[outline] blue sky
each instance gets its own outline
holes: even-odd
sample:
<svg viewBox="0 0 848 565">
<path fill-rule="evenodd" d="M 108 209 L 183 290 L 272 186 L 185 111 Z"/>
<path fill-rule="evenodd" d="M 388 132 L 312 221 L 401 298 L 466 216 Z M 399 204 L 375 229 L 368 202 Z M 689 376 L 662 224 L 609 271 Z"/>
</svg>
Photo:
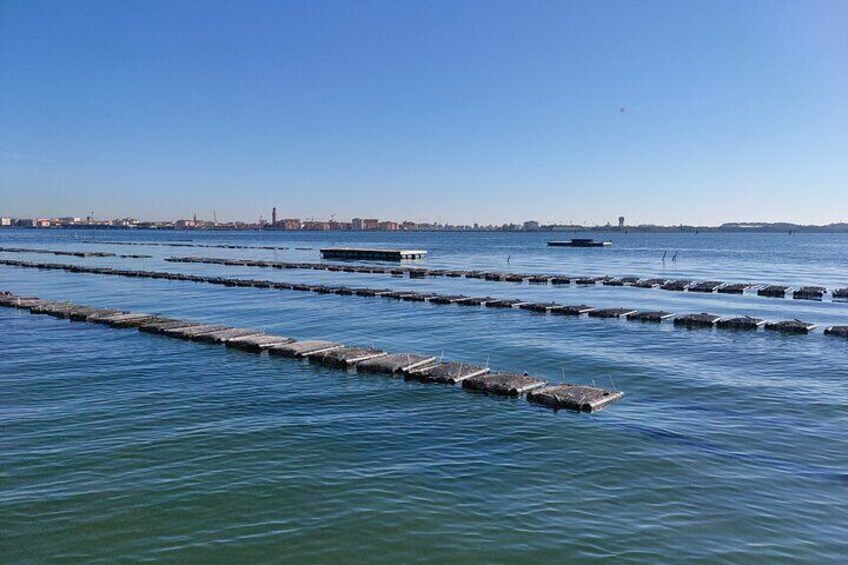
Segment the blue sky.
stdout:
<svg viewBox="0 0 848 565">
<path fill-rule="evenodd" d="M 715 223 L 740 220 L 825 222 L 848 221 L 848 2 L 788 1 L 650 1 L 274 2 L 38 2 L 5 0 L 0 11 L 0 216 L 83 215 L 165 218 L 218 215 L 219 219 L 254 219 L 276 205 L 282 217 L 364 217 L 494 223 L 528 220 L 604 223 L 624 214 L 632 223 Z"/>
</svg>

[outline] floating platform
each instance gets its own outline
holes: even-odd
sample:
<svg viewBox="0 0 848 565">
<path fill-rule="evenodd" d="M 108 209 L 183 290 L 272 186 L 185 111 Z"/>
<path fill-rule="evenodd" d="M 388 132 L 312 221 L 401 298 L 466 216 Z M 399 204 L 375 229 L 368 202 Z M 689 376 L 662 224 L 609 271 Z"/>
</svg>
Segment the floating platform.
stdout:
<svg viewBox="0 0 848 565">
<path fill-rule="evenodd" d="M 95 308 L 91 310 L 72 312 L 69 318 L 71 321 L 78 322 L 93 322 L 100 318 L 113 315 L 114 314 L 124 314 L 124 310 L 113 310 L 110 308 Z"/>
<path fill-rule="evenodd" d="M 251 329 L 232 328 L 221 331 L 201 334 L 194 337 L 196 341 L 211 343 L 225 343 L 231 339 L 247 337 L 261 336 L 265 334 L 259 330 Z"/>
<path fill-rule="evenodd" d="M 608 247 L 612 245 L 612 241 L 599 241 L 594 239 L 582 238 L 574 238 L 570 240 L 556 241 L 557 240 L 547 242 L 547 246 L 558 247 L 574 247 L 585 248 Z"/>
<path fill-rule="evenodd" d="M 468 299 L 468 297 L 463 295 L 440 295 L 434 297 L 430 299 L 430 302 L 434 304 L 453 304 L 463 300 Z"/>
<path fill-rule="evenodd" d="M 148 315 L 141 317 L 126 317 L 122 319 L 113 320 L 108 324 L 118 328 L 136 328 L 148 323 L 165 320 L 166 319 L 153 315 Z"/>
<path fill-rule="evenodd" d="M 527 394 L 527 401 L 556 409 L 568 409 L 586 412 L 598 411 L 619 400 L 624 396 L 624 392 L 606 390 L 594 387 L 566 384 L 543 387 Z"/>
<path fill-rule="evenodd" d="M 324 365 L 340 368 L 354 367 L 357 363 L 388 355 L 385 351 L 371 347 L 344 346 L 340 348 L 330 350 L 319 353 L 311 354 L 307 356 L 310 361 Z"/>
<path fill-rule="evenodd" d="M 305 341 L 295 341 L 290 343 L 272 346 L 267 349 L 269 354 L 293 358 L 302 358 L 308 356 L 342 348 L 342 344 L 330 341 L 316 340 L 307 340 Z"/>
<path fill-rule="evenodd" d="M 164 334 L 173 337 L 190 340 L 195 338 L 205 333 L 210 333 L 230 329 L 229 326 L 217 324 L 203 324 L 193 326 L 170 329 L 164 331 Z"/>
<path fill-rule="evenodd" d="M 787 320 L 765 323 L 765 330 L 784 332 L 782 333 L 806 334 L 816 328 L 817 324 L 810 323 L 795 319 L 796 320 Z"/>
<path fill-rule="evenodd" d="M 468 306 L 476 306 L 485 305 L 489 303 L 498 300 L 492 297 L 470 297 L 458 300 L 455 303 L 459 305 Z"/>
<path fill-rule="evenodd" d="M 93 315 L 86 320 L 120 327 L 135 327 L 147 321 L 150 321 L 156 318 L 154 315 L 143 313 L 121 313 L 102 316 Z"/>
<path fill-rule="evenodd" d="M 429 301 L 433 298 L 439 296 L 435 293 L 422 293 L 415 292 L 404 295 L 400 299 L 404 301 L 418 302 L 422 302 Z"/>
<path fill-rule="evenodd" d="M 718 288 L 716 292 L 723 294 L 744 294 L 748 290 L 753 289 L 753 285 L 746 283 L 728 283 L 730 284 L 725 284 Z"/>
<path fill-rule="evenodd" d="M 388 249 L 339 247 L 341 248 L 324 248 L 320 249 L 320 253 L 323 259 L 348 260 L 365 260 L 392 261 L 411 260 L 424 258 L 428 252 L 424 250 L 410 250 Z"/>
<path fill-rule="evenodd" d="M 509 308 L 518 307 L 526 303 L 522 300 L 516 299 L 497 299 L 495 300 L 491 300 L 484 303 L 485 307 L 502 308 Z"/>
<path fill-rule="evenodd" d="M 553 302 L 549 303 L 525 303 L 520 305 L 519 308 L 539 313 L 546 313 L 555 308 L 561 306 L 560 304 Z"/>
<path fill-rule="evenodd" d="M 637 312 L 639 311 L 626 315 L 627 320 L 646 322 L 650 322 L 659 323 L 663 321 L 675 317 L 674 313 L 662 311 L 651 311 Z"/>
<path fill-rule="evenodd" d="M 597 410 L 612 399 L 588 399 L 586 394 L 581 395 L 580 403 L 574 403 L 575 391 L 582 389 L 598 391 L 605 397 L 611 393 L 590 387 L 577 387 L 573 385 L 560 385 L 556 387 L 546 387 L 546 381 L 524 374 L 501 372 L 489 374 L 489 368 L 455 362 L 435 362 L 435 357 L 412 353 L 389 354 L 373 347 L 350 347 L 319 341 L 279 343 L 292 340 L 286 337 L 257 334 L 254 329 L 230 328 L 213 332 L 208 329 L 221 326 L 156 317 L 153 322 L 139 327 L 154 328 L 168 328 L 174 324 L 187 327 L 163 330 L 165 335 L 172 337 L 186 337 L 190 329 L 216 343 L 227 343 L 228 347 L 254 348 L 258 351 L 265 347 L 271 351 L 288 347 L 287 356 L 303 355 L 305 351 L 310 351 L 310 360 L 334 367 L 346 368 L 356 365 L 358 370 L 390 374 L 405 373 L 408 378 L 428 382 L 463 383 L 463 388 L 496 395 L 514 396 L 551 389 L 556 393 L 539 396 L 539 402 L 555 407 L 572 407 L 585 410 Z M 16 307 L 25 302 L 30 305 L 24 308 L 35 314 L 48 312 L 53 305 L 67 309 L 69 303 L 14 296 L 5 291 L 0 291 L 0 306 Z M 125 316 L 148 316 L 140 313 L 127 312 L 110 317 Z M 566 387 L 569 391 L 566 395 L 555 392 Z M 316 345 L 324 349 L 322 353 L 314 352 Z M 327 350 L 327 345 L 334 345 L 333 350 Z M 83 306 L 76 309 L 89 309 Z M 622 395 L 616 392 L 618 399 Z M 291 348 L 296 343 L 299 347 Z"/>
<path fill-rule="evenodd" d="M 139 331 L 147 333 L 159 334 L 163 334 L 170 330 L 185 328 L 202 325 L 202 323 L 182 320 L 170 320 L 166 321 L 144 322 L 138 328 Z"/>
<path fill-rule="evenodd" d="M 380 356 L 359 362 L 356 367 L 358 371 L 388 374 L 395 375 L 393 374 L 404 373 L 417 368 L 433 365 L 436 360 L 436 356 L 431 356 L 413 353 L 394 353 Z"/>
<path fill-rule="evenodd" d="M 660 287 L 662 290 L 682 292 L 688 290 L 693 281 L 689 280 L 674 280 L 667 282 Z"/>
<path fill-rule="evenodd" d="M 462 381 L 462 389 L 471 390 L 492 394 L 506 396 L 518 396 L 526 393 L 532 390 L 545 386 L 548 382 L 537 378 L 515 373 L 497 372 L 471 377 Z"/>
<path fill-rule="evenodd" d="M 602 309 L 596 309 L 588 312 L 588 317 L 601 318 L 616 318 L 625 317 L 630 315 L 636 313 L 636 310 L 629 308 L 604 308 Z"/>
<path fill-rule="evenodd" d="M 650 279 L 643 279 L 636 282 L 631 286 L 638 288 L 651 289 L 660 287 L 667 283 L 667 279 L 652 278 Z"/>
<path fill-rule="evenodd" d="M 703 282 L 698 282 L 689 286 L 688 290 L 691 292 L 710 293 L 716 292 L 724 283 L 719 281 L 701 281 Z"/>
<path fill-rule="evenodd" d="M 674 320 L 674 325 L 688 327 L 714 327 L 718 321 L 721 320 L 721 316 L 705 313 L 694 313 L 676 317 Z"/>
<path fill-rule="evenodd" d="M 489 372 L 489 368 L 460 362 L 441 362 L 437 364 L 421 368 L 417 368 L 407 371 L 406 376 L 407 379 L 427 383 L 456 384 L 470 378 L 485 374 Z"/>
<path fill-rule="evenodd" d="M 595 310 L 594 307 L 586 305 L 563 305 L 551 309 L 550 312 L 553 314 L 577 316 L 591 312 Z"/>
<path fill-rule="evenodd" d="M 757 290 L 757 295 L 760 296 L 772 298 L 785 298 L 786 293 L 790 288 L 786 286 L 776 285 L 770 285 L 764 287 Z"/>
<path fill-rule="evenodd" d="M 813 286 L 806 286 L 798 289 L 793 292 L 793 299 L 800 300 L 810 300 L 821 301 L 826 291 L 825 287 Z"/>
<path fill-rule="evenodd" d="M 766 320 L 748 316 L 744 316 L 742 317 L 735 317 L 723 319 L 717 322 L 717 327 L 726 329 L 749 330 L 756 330 L 766 324 Z"/>
<path fill-rule="evenodd" d="M 830 326 L 823 331 L 825 335 L 848 338 L 848 326 Z"/>
<path fill-rule="evenodd" d="M 226 341 L 226 346 L 246 351 L 259 353 L 271 347 L 281 345 L 292 343 L 294 340 L 290 337 L 274 335 L 260 334 L 258 335 L 249 335 L 230 339 Z"/>
</svg>

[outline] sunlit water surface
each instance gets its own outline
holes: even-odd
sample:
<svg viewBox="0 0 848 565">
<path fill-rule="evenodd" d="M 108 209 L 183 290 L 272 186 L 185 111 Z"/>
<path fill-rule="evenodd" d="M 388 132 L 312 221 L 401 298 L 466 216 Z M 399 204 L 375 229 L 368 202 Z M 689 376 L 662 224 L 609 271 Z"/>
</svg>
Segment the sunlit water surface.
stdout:
<svg viewBox="0 0 848 565">
<path fill-rule="evenodd" d="M 0 290 L 260 329 L 299 338 L 323 338 L 399 351 L 425 352 L 548 378 L 624 389 L 624 400 L 595 415 L 548 411 L 517 399 L 495 399 L 447 387 L 333 370 L 279 358 L 1 309 L 0 402 L 0 554 L 4 563 L 161 561 L 180 562 L 594 562 L 608 558 L 631 563 L 845 563 L 848 545 L 848 342 L 817 333 L 807 336 L 674 328 L 670 323 L 658 325 L 362 298 L 0 267 Z M 639 275 L 795 284 L 848 285 L 848 237 L 843 235 L 683 234 L 615 234 L 611 249 L 554 249 L 544 246 L 549 234 L 431 234 L 58 232 L 8 230 L 0 232 L 0 246 L 151 254 L 152 259 L 84 258 L 0 253 L 0 257 L 329 284 L 397 288 L 575 303 L 811 320 L 824 325 L 848 322 L 848 304 L 695 294 L 624 288 L 554 288 L 459 279 L 402 280 L 385 276 L 166 263 L 167 256 L 245 257 L 318 262 L 318 247 L 334 244 L 423 248 L 431 253 L 421 266 L 598 275 Z M 277 245 L 310 249 L 278 251 L 91 245 L 82 241 L 94 239 L 142 242 L 190 240 L 214 244 Z M 660 261 L 666 249 L 677 261 Z"/>
</svg>

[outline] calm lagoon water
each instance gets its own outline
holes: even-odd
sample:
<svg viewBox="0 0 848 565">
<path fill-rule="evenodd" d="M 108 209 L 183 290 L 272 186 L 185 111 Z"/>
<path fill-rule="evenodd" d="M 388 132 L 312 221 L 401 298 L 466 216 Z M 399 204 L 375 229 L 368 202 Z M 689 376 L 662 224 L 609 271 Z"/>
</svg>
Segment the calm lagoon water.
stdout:
<svg viewBox="0 0 848 565">
<path fill-rule="evenodd" d="M 400 351 L 426 352 L 560 380 L 617 387 L 627 392 L 624 400 L 595 415 L 548 411 L 517 399 L 495 399 L 447 387 L 324 369 L 309 364 L 1 309 L 0 402 L 0 556 L 5 563 L 146 561 L 308 563 L 490 562 L 753 563 L 845 563 L 848 547 L 848 341 L 817 334 L 798 336 L 705 330 L 471 308 L 0 267 L 0 290 L 250 327 L 300 338 L 324 338 Z M 614 234 L 611 249 L 548 249 L 549 234 L 162 233 L 0 230 L 0 246 L 149 253 L 152 259 L 84 258 L 0 253 L 0 257 L 357 286 L 403 288 L 612 306 L 804 319 L 824 324 L 848 324 L 848 304 L 692 294 L 625 288 L 559 288 L 449 279 L 401 280 L 383 276 L 166 263 L 164 257 L 188 255 L 318 261 L 317 247 L 331 244 L 395 246 L 429 249 L 426 266 L 514 271 L 678 277 L 848 287 L 848 236 L 806 234 Z M 82 243 L 88 239 L 291 246 L 288 251 L 130 247 Z M 661 263 L 664 250 L 679 259 Z"/>
</svg>

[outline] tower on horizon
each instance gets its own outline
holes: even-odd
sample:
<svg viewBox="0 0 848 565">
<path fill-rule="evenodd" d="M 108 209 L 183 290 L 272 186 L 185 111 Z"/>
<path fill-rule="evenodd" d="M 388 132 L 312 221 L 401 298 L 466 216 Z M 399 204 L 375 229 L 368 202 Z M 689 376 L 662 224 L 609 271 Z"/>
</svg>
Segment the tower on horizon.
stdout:
<svg viewBox="0 0 848 565">
<path fill-rule="evenodd" d="M 272 225 L 276 225 L 277 223 L 277 211 L 276 207 L 273 207 L 272 209 L 272 213 L 271 217 L 272 217 L 271 223 Z"/>
<path fill-rule="evenodd" d="M 619 228 L 623 228 L 625 224 L 625 217 L 623 216 L 619 216 L 618 220 L 618 224 Z"/>
</svg>

